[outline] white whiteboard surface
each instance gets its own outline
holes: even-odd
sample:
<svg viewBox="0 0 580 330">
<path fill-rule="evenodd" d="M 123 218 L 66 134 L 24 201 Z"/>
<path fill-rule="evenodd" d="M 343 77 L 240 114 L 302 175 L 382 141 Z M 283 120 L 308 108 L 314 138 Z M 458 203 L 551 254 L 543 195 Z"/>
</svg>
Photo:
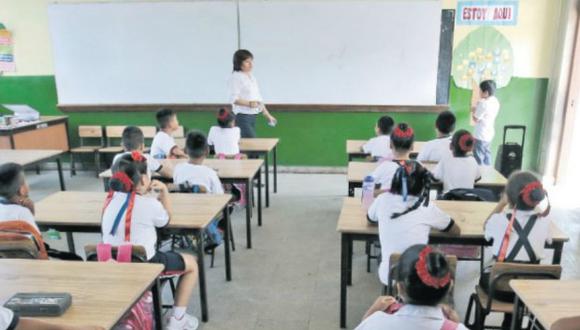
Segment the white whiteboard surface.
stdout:
<svg viewBox="0 0 580 330">
<path fill-rule="evenodd" d="M 356 1 L 240 1 L 241 46 L 252 51 L 255 56 L 255 73 L 266 103 L 291 104 L 395 105 L 434 105 L 436 101 L 436 92 L 441 16 L 441 1 L 431 0 L 407 1 Z"/>
<path fill-rule="evenodd" d="M 231 71 L 232 54 L 238 48 L 236 4 L 231 1 L 212 1 L 210 2 L 105 3 L 49 4 L 49 20 L 52 39 L 59 104 L 73 104 L 77 105 L 98 104 L 223 103 L 227 98 L 227 79 Z"/>
</svg>

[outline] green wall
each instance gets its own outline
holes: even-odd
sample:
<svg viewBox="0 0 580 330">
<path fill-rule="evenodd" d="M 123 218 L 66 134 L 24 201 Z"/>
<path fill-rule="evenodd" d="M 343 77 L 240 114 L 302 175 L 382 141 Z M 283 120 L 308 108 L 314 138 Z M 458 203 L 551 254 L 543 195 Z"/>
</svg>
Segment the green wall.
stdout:
<svg viewBox="0 0 580 330">
<path fill-rule="evenodd" d="M 279 123 L 276 128 L 269 128 L 262 119 L 258 124 L 258 136 L 263 137 L 279 137 L 281 141 L 278 150 L 279 163 L 283 165 L 346 166 L 345 139 L 365 139 L 372 136 L 374 123 L 380 114 L 374 113 L 303 113 L 281 112 L 276 114 Z M 499 90 L 497 95 L 502 105 L 496 125 L 497 132 L 494 147 L 494 155 L 501 138 L 503 124 L 522 124 L 528 127 L 524 157 L 524 167 L 530 169 L 536 168 L 541 129 L 548 79 L 513 78 L 508 86 Z M 0 77 L 0 104 L 20 103 L 29 105 L 37 109 L 44 115 L 58 115 L 62 113 L 56 108 L 57 98 L 54 76 L 14 76 L 12 77 Z M 153 113 L 135 113 L 119 112 L 117 113 L 69 113 L 71 141 L 74 146 L 77 142 L 76 126 L 86 124 L 97 124 L 101 125 L 120 124 L 155 125 Z M 426 140 L 435 137 L 434 126 L 435 114 L 393 113 L 395 121 L 405 121 L 411 123 L 417 133 L 417 140 Z M 452 85 L 450 105 L 459 118 L 458 127 L 469 127 L 469 105 L 471 92 Z M 206 132 L 214 122 L 214 112 L 184 112 L 179 114 L 179 120 L 187 129 L 198 128 Z"/>
</svg>

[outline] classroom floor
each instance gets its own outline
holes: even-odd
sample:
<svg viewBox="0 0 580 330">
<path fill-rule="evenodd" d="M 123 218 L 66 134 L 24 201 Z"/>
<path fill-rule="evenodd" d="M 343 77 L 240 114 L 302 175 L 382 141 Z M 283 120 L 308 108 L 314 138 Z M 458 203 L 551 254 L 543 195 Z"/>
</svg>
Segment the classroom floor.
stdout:
<svg viewBox="0 0 580 330">
<path fill-rule="evenodd" d="M 279 174 L 279 192 L 272 195 L 270 208 L 264 210 L 263 216 L 264 222 L 263 227 L 258 228 L 254 217 L 252 232 L 254 249 L 245 249 L 245 222 L 243 212 L 237 211 L 232 218 L 237 249 L 232 255 L 233 282 L 225 282 L 223 249 L 218 249 L 215 268 L 206 270 L 210 321 L 199 328 L 204 330 L 217 329 L 338 329 L 340 235 L 335 231 L 342 199 L 346 194 L 346 176 L 337 174 Z M 376 263 L 370 274 L 366 272 L 366 262 L 363 243 L 357 242 L 354 249 L 353 274 L 353 286 L 348 288 L 348 329 L 354 328 L 366 310 L 382 290 L 376 274 Z M 564 278 L 580 278 L 580 208 L 568 209 L 555 205 L 553 212 L 561 229 L 568 233 L 572 240 L 565 245 L 563 258 Z M 474 262 L 459 262 L 455 295 L 456 308 L 462 317 L 478 276 L 478 265 Z M 28 178 L 34 201 L 58 190 L 58 180 L 55 171 L 44 171 L 39 176 L 29 171 Z M 66 171 L 67 190 L 102 191 L 102 183 L 94 177 L 93 172 L 81 172 L 71 179 Z M 80 255 L 83 244 L 98 242 L 100 236 L 93 234 L 75 234 L 75 241 Z M 196 289 L 188 312 L 200 317 L 199 296 Z M 48 241 L 53 247 L 66 249 L 66 241 Z M 554 191 L 551 197 L 554 205 L 558 195 L 565 192 Z M 209 256 L 205 265 L 209 267 Z"/>
</svg>

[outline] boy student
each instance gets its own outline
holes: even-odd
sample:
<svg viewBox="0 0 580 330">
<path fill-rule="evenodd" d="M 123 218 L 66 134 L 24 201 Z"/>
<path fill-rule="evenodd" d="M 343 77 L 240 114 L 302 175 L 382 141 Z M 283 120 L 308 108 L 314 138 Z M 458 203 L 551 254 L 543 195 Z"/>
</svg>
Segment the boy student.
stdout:
<svg viewBox="0 0 580 330">
<path fill-rule="evenodd" d="M 176 158 L 188 158 L 185 154 L 176 144 L 174 139 L 171 134 L 180 128 L 176 113 L 170 109 L 161 109 L 156 114 L 156 118 L 158 123 L 159 129 L 153 140 L 150 153 L 155 159 Z"/>
<path fill-rule="evenodd" d="M 496 86 L 495 82 L 491 80 L 485 80 L 480 83 L 479 88 L 479 99 L 475 99 L 476 103 L 472 105 L 471 112 L 472 119 L 475 123 L 475 128 L 474 135 L 475 139 L 474 152 L 474 156 L 479 165 L 491 165 L 492 161 L 491 149 L 491 145 L 495 132 L 494 126 L 496 118 L 500 108 L 500 104 L 498 100 L 495 96 Z"/>
<path fill-rule="evenodd" d="M 438 116 L 435 123 L 437 138 L 426 143 L 418 155 L 417 160 L 421 162 L 438 162 L 447 157 L 451 157 L 451 154 L 449 146 L 451 141 L 451 135 L 455 128 L 456 118 L 454 114 L 450 111 L 443 111 Z"/>
<path fill-rule="evenodd" d="M 80 326 L 60 325 L 56 325 L 32 318 L 21 318 L 13 313 L 11 310 L 0 306 L 0 330 L 105 330 L 101 327 L 91 326 Z"/>
<path fill-rule="evenodd" d="M 144 144 L 144 136 L 142 130 L 136 126 L 127 126 L 122 133 L 122 145 L 124 149 L 124 152 L 116 155 L 113 159 L 112 164 L 115 164 L 124 154 L 129 154 L 133 151 L 137 151 L 143 153 L 145 147 Z M 147 161 L 148 173 L 150 176 L 154 173 L 158 173 L 164 177 L 172 177 L 172 172 L 170 163 L 163 164 L 158 160 L 147 154 L 143 154 Z"/>
<path fill-rule="evenodd" d="M 390 135 L 393 129 L 394 121 L 390 116 L 386 115 L 379 118 L 375 126 L 375 131 L 376 137 L 372 138 L 365 143 L 361 148 L 362 151 L 370 155 L 373 159 L 388 158 L 392 158 L 392 153 L 390 145 Z"/>
</svg>

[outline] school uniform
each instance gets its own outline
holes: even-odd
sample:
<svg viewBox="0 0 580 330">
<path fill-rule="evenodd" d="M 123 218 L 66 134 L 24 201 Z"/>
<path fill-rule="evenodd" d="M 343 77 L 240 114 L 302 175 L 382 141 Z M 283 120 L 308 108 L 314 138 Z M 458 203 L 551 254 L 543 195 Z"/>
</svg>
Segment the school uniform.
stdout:
<svg viewBox="0 0 580 330">
<path fill-rule="evenodd" d="M 474 136 L 475 140 L 474 149 L 474 156 L 479 164 L 487 165 L 491 165 L 492 161 L 491 148 L 491 143 L 495 134 L 495 120 L 498 114 L 500 108 L 500 104 L 498 100 L 495 96 L 491 96 L 486 99 L 482 99 L 477 103 L 475 111 L 473 115 L 477 121 L 475 125 Z"/>
<path fill-rule="evenodd" d="M 11 221 L 16 221 L 20 220 L 28 223 L 32 226 L 39 232 L 40 232 L 36 223 L 34 216 L 31 211 L 27 208 L 18 204 L 15 204 L 8 202 L 4 199 L 0 199 L 0 222 Z"/>
<path fill-rule="evenodd" d="M 190 185 L 195 185 L 204 186 L 209 194 L 224 194 L 223 188 L 216 171 L 209 167 L 204 165 L 199 165 L 188 163 L 181 163 L 175 166 L 173 176 L 173 180 L 176 185 L 187 183 Z"/>
<path fill-rule="evenodd" d="M 380 185 L 380 188 L 390 190 L 393 177 L 397 170 L 400 166 L 399 164 L 393 161 L 384 161 L 369 175 L 373 177 L 375 184 Z"/>
<path fill-rule="evenodd" d="M 162 165 L 159 161 L 149 154 L 143 154 L 144 158 L 146 159 L 147 165 L 147 171 L 150 177 L 155 173 L 156 173 L 160 171 L 162 167 Z M 129 151 L 125 152 L 115 155 L 112 162 L 113 165 L 118 161 L 120 160 L 122 156 L 132 153 Z"/>
<path fill-rule="evenodd" d="M 362 147 L 363 152 L 369 154 L 374 158 L 385 158 L 392 159 L 393 155 L 390 145 L 390 135 L 379 135 L 368 140 Z"/>
<path fill-rule="evenodd" d="M 417 156 L 417 160 L 420 162 L 438 162 L 448 157 L 452 157 L 452 153 L 450 149 L 451 136 L 445 136 L 447 137 L 442 137 L 431 140 L 424 144 L 422 149 Z"/>
<path fill-rule="evenodd" d="M 436 306 L 429 306 L 411 305 L 402 305 L 402 308 L 392 315 L 382 311 L 378 311 L 372 314 L 360 323 L 356 330 L 381 330 L 386 329 L 409 330 L 440 330 L 444 328 L 445 317 L 441 308 Z M 468 330 L 463 324 L 457 324 L 456 330 Z"/>
<path fill-rule="evenodd" d="M 377 197 L 371 205 L 368 211 L 368 219 L 369 221 L 378 223 L 381 248 L 382 261 L 379 267 L 379 277 L 382 283 L 388 285 L 389 271 L 390 267 L 389 262 L 390 255 L 394 253 L 402 253 L 409 247 L 416 244 L 428 244 L 430 230 L 433 228 L 442 231 L 446 231 L 450 230 L 454 223 L 450 216 L 446 214 L 433 203 L 426 206 L 421 205 L 417 209 L 399 217 L 394 219 L 391 218 L 394 213 L 399 213 L 403 212 L 413 205 L 419 198 L 415 196 L 408 196 L 407 201 L 403 201 L 403 196 L 386 192 Z"/>
<path fill-rule="evenodd" d="M 19 320 L 19 317 L 13 313 L 10 309 L 0 306 L 0 330 L 11 330 L 15 329 L 18 324 Z"/>
<path fill-rule="evenodd" d="M 174 138 L 169 134 L 163 131 L 159 131 L 155 135 L 151 146 L 150 153 L 154 158 L 159 159 L 163 159 L 171 157 L 171 151 L 176 145 Z"/>
<path fill-rule="evenodd" d="M 263 101 L 256 78 L 250 73 L 246 73 L 239 71 L 234 71 L 230 77 L 228 82 L 229 100 L 232 106 L 232 110 L 236 117 L 236 124 L 241 130 L 241 136 L 245 138 L 252 138 L 256 137 L 255 125 L 256 121 L 256 115 L 263 111 L 261 107 L 251 108 L 252 107 L 238 105 L 234 103 L 236 100 L 257 101 L 261 103 Z"/>
<path fill-rule="evenodd" d="M 239 145 L 241 137 L 241 132 L 240 127 L 224 128 L 217 126 L 211 126 L 208 136 L 208 145 L 214 146 L 215 154 L 217 155 L 221 154 L 228 155 L 236 155 L 240 153 Z"/>
<path fill-rule="evenodd" d="M 443 182 L 443 191 L 447 192 L 454 189 L 473 189 L 475 181 L 481 178 L 481 170 L 475 159 L 469 155 L 465 157 L 451 157 L 441 160 L 436 166 L 433 172 L 434 178 Z"/>
</svg>

